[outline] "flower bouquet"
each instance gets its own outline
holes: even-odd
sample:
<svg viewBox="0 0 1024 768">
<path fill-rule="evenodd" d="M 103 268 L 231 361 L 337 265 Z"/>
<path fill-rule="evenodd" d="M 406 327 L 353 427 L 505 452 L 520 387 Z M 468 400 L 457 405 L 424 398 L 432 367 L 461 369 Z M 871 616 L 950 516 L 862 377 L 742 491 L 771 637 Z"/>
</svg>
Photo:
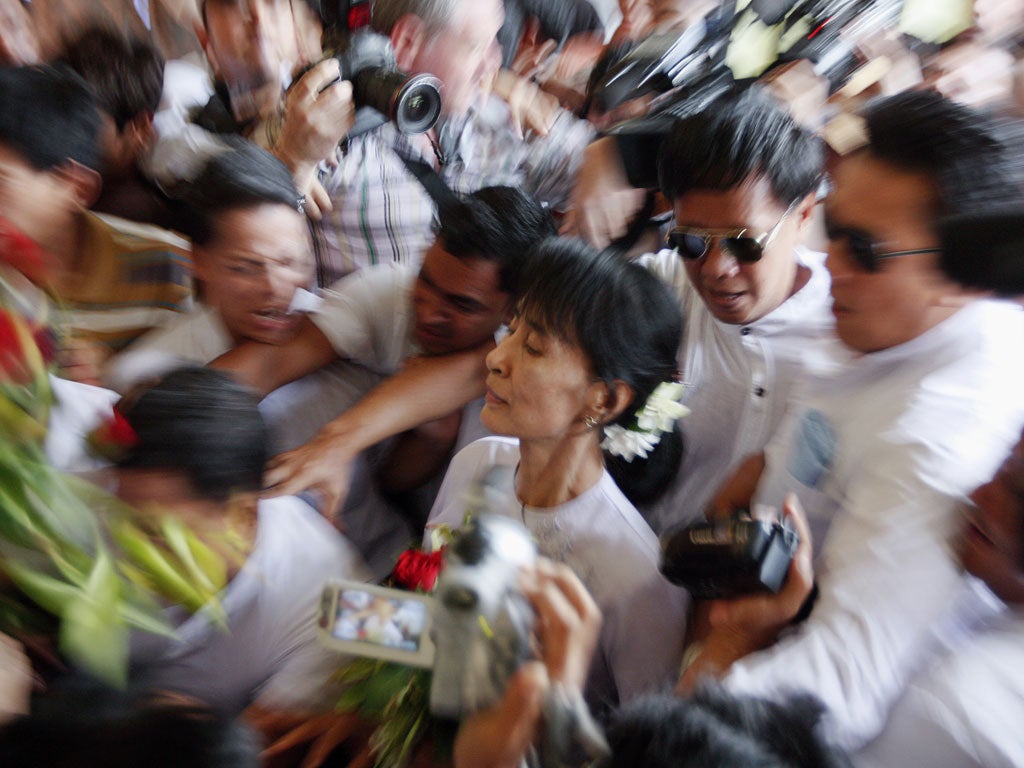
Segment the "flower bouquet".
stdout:
<svg viewBox="0 0 1024 768">
<path fill-rule="evenodd" d="M 144 523 L 130 509 L 96 486 L 56 470 L 48 461 L 43 448 L 52 400 L 48 373 L 56 351 L 56 334 L 48 322 L 48 305 L 38 285 L 47 260 L 35 245 L 0 219 L 0 631 L 20 638 L 38 633 L 47 613 L 57 619 L 59 648 L 70 661 L 111 682 L 120 684 L 126 678 L 129 631 L 135 629 L 164 634 L 173 634 L 162 614 L 162 602 L 173 601 L 195 610 L 207 604 L 217 616 L 216 596 L 226 581 L 226 567 L 222 560 L 178 522 L 170 519 Z M 114 435 L 116 440 L 132 439 L 122 430 Z"/>
</svg>

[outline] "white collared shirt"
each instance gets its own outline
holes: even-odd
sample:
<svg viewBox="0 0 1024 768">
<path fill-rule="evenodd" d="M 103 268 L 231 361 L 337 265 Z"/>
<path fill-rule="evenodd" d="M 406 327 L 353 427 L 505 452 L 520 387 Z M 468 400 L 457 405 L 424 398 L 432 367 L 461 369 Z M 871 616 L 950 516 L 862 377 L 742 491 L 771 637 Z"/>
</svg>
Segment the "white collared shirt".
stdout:
<svg viewBox="0 0 1024 768">
<path fill-rule="evenodd" d="M 681 401 L 692 411 L 679 422 L 684 436 L 684 459 L 670 489 L 656 502 L 641 509 L 655 531 L 661 533 L 675 525 L 702 519 L 711 497 L 739 461 L 762 450 L 780 422 L 793 389 L 807 370 L 820 370 L 835 365 L 838 343 L 833 340 L 829 274 L 824 266 L 824 254 L 799 249 L 796 261 L 811 270 L 810 278 L 802 288 L 766 316 L 748 325 L 726 324 L 713 316 L 690 281 L 681 258 L 671 249 L 640 257 L 639 262 L 672 287 L 683 308 L 684 336 L 677 360 L 686 387 Z"/>
<path fill-rule="evenodd" d="M 810 618 L 781 642 L 734 665 L 727 679 L 731 691 L 770 696 L 788 689 L 803 689 L 820 697 L 831 710 L 830 735 L 844 748 L 855 749 L 879 733 L 891 707 L 920 667 L 950 642 L 964 624 L 991 610 L 965 580 L 948 544 L 959 526 L 958 505 L 963 496 L 990 479 L 1020 435 L 1024 412 L 1019 382 L 1024 381 L 1024 359 L 1019 352 L 1024 334 L 1024 312 L 1014 304 L 978 300 L 908 343 L 859 357 L 838 375 L 808 383 L 801 406 L 792 410 L 765 451 L 766 465 L 754 501 L 780 507 L 785 493 L 795 491 L 810 520 L 819 554 L 816 569 L 819 597 Z"/>
</svg>

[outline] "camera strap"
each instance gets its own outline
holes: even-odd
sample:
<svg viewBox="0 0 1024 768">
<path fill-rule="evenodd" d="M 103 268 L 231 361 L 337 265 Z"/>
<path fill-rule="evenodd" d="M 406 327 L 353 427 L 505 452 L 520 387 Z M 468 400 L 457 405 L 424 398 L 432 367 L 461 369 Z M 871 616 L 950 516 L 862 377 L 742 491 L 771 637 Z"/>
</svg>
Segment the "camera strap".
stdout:
<svg viewBox="0 0 1024 768">
<path fill-rule="evenodd" d="M 410 173 L 420 182 L 439 210 L 445 209 L 458 202 L 458 198 L 432 166 L 422 160 L 411 157 L 405 151 L 392 147 L 396 153 L 403 162 Z"/>
</svg>

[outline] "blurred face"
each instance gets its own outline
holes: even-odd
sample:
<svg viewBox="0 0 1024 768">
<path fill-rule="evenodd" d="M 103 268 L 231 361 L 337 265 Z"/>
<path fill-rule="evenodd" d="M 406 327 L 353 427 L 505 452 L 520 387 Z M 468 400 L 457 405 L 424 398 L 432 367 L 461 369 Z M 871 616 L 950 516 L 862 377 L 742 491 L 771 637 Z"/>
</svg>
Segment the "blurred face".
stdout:
<svg viewBox="0 0 1024 768">
<path fill-rule="evenodd" d="M 24 234 L 45 248 L 49 245 L 57 230 L 70 226 L 69 219 L 78 209 L 78 202 L 74 188 L 59 170 L 38 171 L 16 153 L 0 144 L 0 214 Z"/>
<path fill-rule="evenodd" d="M 40 57 L 39 45 L 29 12 L 19 0 L 0 0 L 0 66 L 17 66 L 36 63 Z"/>
<path fill-rule="evenodd" d="M 526 317 L 515 317 L 510 325 L 509 332 L 486 359 L 488 370 L 486 400 L 481 415 L 481 422 L 494 433 L 514 436 L 524 440 L 558 440 L 572 433 L 583 430 L 583 418 L 591 411 L 588 406 L 594 399 L 593 387 L 604 388 L 603 382 L 595 382 L 589 361 L 579 348 L 543 331 Z"/>
<path fill-rule="evenodd" d="M 1009 604 L 1024 604 L 1024 441 L 1017 444 L 994 478 L 974 492 L 971 497 L 974 506 L 968 510 L 964 530 L 958 542 L 959 555 L 966 570 L 984 581 L 996 595 Z"/>
<path fill-rule="evenodd" d="M 435 242 L 427 251 L 412 293 L 412 299 L 415 315 L 414 338 L 425 354 L 438 355 L 472 348 L 491 338 L 508 314 L 510 296 L 500 289 L 498 263 L 482 259 L 460 259 L 444 251 L 440 243 Z"/>
<path fill-rule="evenodd" d="M 218 217 L 215 237 L 208 243 L 195 249 L 197 275 L 202 284 L 204 302 L 217 310 L 235 342 L 250 340 L 272 344 L 280 344 L 290 339 L 298 327 L 302 315 L 288 312 L 296 289 L 308 287 L 312 279 L 313 267 L 306 225 L 303 215 L 285 205 L 266 203 L 253 207 L 226 211 Z"/>
<path fill-rule="evenodd" d="M 290 69 L 298 58 L 297 35 L 293 19 L 290 0 L 208 0 L 205 11 L 205 24 L 208 41 L 207 54 L 217 73 L 229 84 L 244 87 L 256 87 L 279 80 L 283 63 Z"/>
<path fill-rule="evenodd" d="M 468 109 L 483 87 L 489 85 L 500 64 L 500 51 L 495 37 L 504 20 L 503 7 L 498 0 L 463 0 L 451 23 L 436 31 L 424 30 L 425 39 L 414 57 L 410 70 L 419 73 L 423 72 L 435 75 L 442 81 L 442 108 L 445 114 L 462 114 Z"/>
<path fill-rule="evenodd" d="M 237 571 L 239 555 L 246 555 L 254 545 L 256 532 L 256 495 L 251 493 L 237 493 L 224 503 L 200 497 L 195 491 L 186 471 L 177 468 L 145 467 L 120 467 L 115 470 L 116 494 L 121 500 L 143 514 L 157 521 L 169 513 L 181 519 L 195 535 L 226 560 L 229 576 Z M 230 541 L 225 533 L 228 529 L 231 533 Z"/>
<path fill-rule="evenodd" d="M 760 259 L 753 263 L 740 263 L 718 237 L 712 239 L 707 253 L 700 259 L 683 259 L 689 279 L 712 314 L 722 322 L 733 324 L 752 323 L 774 310 L 790 296 L 796 288 L 797 268 L 794 249 L 800 241 L 811 203 L 807 200 L 787 214 L 787 206 L 773 199 L 767 180 L 757 179 L 725 191 L 695 190 L 677 199 L 674 204 L 675 226 L 710 230 L 746 230 L 743 236 L 756 238 L 770 233 Z"/>
<path fill-rule="evenodd" d="M 832 276 L 833 309 L 838 337 L 853 350 L 867 353 L 892 347 L 915 338 L 950 315 L 953 310 L 941 304 L 954 290 L 943 277 L 937 266 L 937 253 L 927 253 L 879 259 L 877 271 L 871 272 L 853 256 L 853 239 L 867 239 L 874 243 L 877 252 L 935 248 L 939 240 L 931 227 L 935 192 L 930 180 L 921 174 L 904 172 L 863 152 L 841 161 L 834 175 L 835 189 L 827 201 L 826 216 L 830 237 L 827 264 Z"/>
</svg>

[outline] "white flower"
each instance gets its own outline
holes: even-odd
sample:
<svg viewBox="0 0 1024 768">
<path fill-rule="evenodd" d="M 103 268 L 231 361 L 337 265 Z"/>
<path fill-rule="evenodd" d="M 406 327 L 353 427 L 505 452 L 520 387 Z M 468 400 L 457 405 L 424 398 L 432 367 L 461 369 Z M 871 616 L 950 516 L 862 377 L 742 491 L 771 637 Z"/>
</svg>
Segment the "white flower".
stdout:
<svg viewBox="0 0 1024 768">
<path fill-rule="evenodd" d="M 675 421 L 689 413 L 689 409 L 678 402 L 684 391 L 684 387 L 681 383 L 673 382 L 662 382 L 651 394 L 642 408 L 636 414 L 638 429 L 644 432 L 653 433 L 662 433 L 672 430 Z"/>
<path fill-rule="evenodd" d="M 614 424 L 604 428 L 605 437 L 601 444 L 602 449 L 606 450 L 613 455 L 619 456 L 630 462 L 638 455 L 646 459 L 648 454 L 660 441 L 660 434 L 628 430 L 620 425 Z"/>
</svg>

